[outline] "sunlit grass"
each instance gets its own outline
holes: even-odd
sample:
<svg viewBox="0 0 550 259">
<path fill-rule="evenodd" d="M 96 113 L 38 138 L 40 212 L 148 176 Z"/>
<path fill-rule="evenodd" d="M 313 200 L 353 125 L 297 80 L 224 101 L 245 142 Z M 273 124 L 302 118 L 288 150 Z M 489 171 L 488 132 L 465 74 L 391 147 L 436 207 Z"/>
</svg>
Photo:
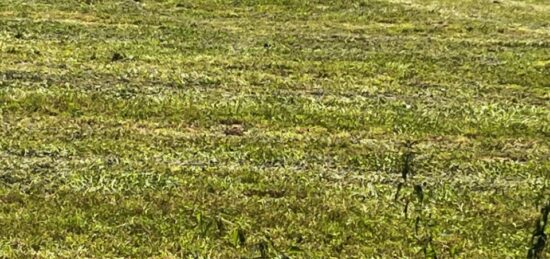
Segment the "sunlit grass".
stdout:
<svg viewBox="0 0 550 259">
<path fill-rule="evenodd" d="M 541 208 L 550 206 L 549 94 L 550 84 L 550 5 L 545 1 L 485 1 L 373 0 L 355 1 L 243 0 L 237 1 L 127 0 L 0 1 L 0 257 L 260 257 L 449 257 L 482 258 L 525 257 L 541 235 Z"/>
</svg>

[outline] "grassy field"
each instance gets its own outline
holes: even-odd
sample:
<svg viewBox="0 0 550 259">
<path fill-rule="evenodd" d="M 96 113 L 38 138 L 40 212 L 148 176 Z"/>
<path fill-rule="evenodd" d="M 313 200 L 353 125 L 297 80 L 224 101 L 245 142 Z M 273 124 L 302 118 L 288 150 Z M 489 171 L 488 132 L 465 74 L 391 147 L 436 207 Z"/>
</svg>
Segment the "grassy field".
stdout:
<svg viewBox="0 0 550 259">
<path fill-rule="evenodd" d="M 540 240 L 550 229 L 540 218 L 550 210 L 550 1 L 544 0 L 198 0 L 1 0 L 0 5 L 0 257 L 201 257 L 224 258 L 277 257 L 281 258 L 378 257 L 502 258 L 527 256 L 529 248 L 548 258 L 550 252 Z"/>
</svg>

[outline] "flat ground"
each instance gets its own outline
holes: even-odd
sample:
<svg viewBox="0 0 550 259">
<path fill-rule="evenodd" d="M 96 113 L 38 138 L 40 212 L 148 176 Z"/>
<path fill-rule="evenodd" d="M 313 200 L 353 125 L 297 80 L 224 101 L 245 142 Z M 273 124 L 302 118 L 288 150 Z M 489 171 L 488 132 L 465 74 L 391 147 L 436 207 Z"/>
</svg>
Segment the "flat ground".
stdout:
<svg viewBox="0 0 550 259">
<path fill-rule="evenodd" d="M 362 0 L 313 1 L 293 0 L 138 0 L 1 0 L 0 11 L 0 257 L 200 256 L 211 257 L 343 257 L 348 256 L 501 258 L 526 256 L 541 208 L 550 200 L 550 108 L 550 2 L 546 0 Z"/>
</svg>

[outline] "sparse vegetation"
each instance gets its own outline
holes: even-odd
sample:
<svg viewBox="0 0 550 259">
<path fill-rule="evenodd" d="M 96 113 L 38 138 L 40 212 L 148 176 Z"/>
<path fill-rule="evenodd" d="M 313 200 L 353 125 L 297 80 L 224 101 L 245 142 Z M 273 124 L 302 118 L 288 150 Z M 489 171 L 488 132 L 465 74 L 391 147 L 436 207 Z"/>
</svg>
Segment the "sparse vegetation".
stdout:
<svg viewBox="0 0 550 259">
<path fill-rule="evenodd" d="M 4 0 L 0 2 L 0 257 L 211 257 L 215 258 L 250 257 L 407 257 L 470 258 L 547 257 L 548 207 L 550 200 L 550 109 L 550 3 L 545 0 L 329 0 Z"/>
</svg>

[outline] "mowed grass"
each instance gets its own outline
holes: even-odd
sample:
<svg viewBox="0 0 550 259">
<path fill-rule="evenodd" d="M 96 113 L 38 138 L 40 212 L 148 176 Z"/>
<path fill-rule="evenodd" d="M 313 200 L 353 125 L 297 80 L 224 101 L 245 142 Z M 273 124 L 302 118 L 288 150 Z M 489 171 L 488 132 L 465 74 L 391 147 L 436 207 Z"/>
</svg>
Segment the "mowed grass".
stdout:
<svg viewBox="0 0 550 259">
<path fill-rule="evenodd" d="M 0 2 L 0 257 L 204 257 L 221 258 L 250 257 L 309 258 L 348 257 L 434 257 L 487 258 L 524 257 L 542 233 L 533 234 L 545 207 L 550 207 L 550 2 L 543 0 L 340 0 L 334 1 L 304 0 L 4 0 Z"/>
</svg>

